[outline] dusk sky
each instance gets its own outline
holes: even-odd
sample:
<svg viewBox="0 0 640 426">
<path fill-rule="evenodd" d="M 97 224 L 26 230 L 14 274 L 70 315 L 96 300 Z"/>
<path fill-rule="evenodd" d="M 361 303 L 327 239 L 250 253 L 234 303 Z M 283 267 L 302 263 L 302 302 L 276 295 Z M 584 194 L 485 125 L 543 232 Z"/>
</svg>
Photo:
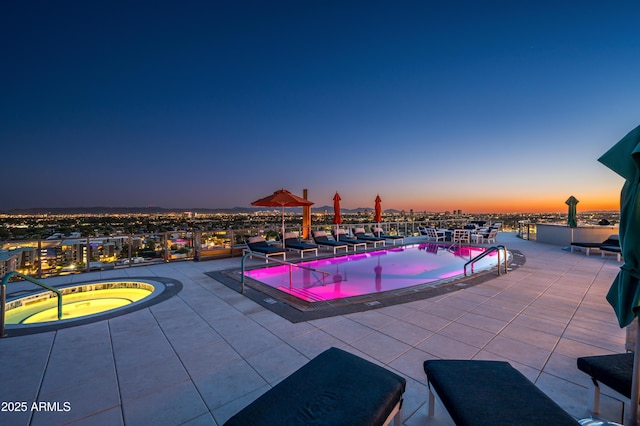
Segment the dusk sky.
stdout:
<svg viewBox="0 0 640 426">
<path fill-rule="evenodd" d="M 640 1 L 555 1 L 424 1 L 398 2 L 214 1 L 152 2 L 22 1 L 4 2 L 0 7 L 1 58 L 0 135 L 2 150 L 0 210 L 45 207 L 125 207 L 208 208 L 244 206 L 283 187 L 300 196 L 305 187 L 316 206 L 330 205 L 337 190 L 345 208 L 371 207 L 379 193 L 383 208 L 421 211 L 506 212 L 566 211 L 565 200 L 572 195 L 579 199 L 578 210 L 617 209 L 623 180 L 596 160 L 640 123 Z"/>
</svg>

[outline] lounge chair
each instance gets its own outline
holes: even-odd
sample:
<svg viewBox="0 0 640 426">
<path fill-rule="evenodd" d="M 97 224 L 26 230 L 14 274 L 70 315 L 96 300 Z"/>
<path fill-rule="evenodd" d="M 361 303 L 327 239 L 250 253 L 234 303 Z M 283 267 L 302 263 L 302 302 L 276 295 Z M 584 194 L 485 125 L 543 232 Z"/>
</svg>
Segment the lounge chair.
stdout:
<svg viewBox="0 0 640 426">
<path fill-rule="evenodd" d="M 272 256 L 282 255 L 284 260 L 286 260 L 286 250 L 282 248 L 273 246 L 268 243 L 263 237 L 258 236 L 254 236 L 249 238 L 246 242 L 247 247 L 246 251 L 252 254 L 255 253 L 259 253 L 265 257 L 267 262 L 269 257 Z"/>
<path fill-rule="evenodd" d="M 227 421 L 225 426 L 264 425 L 355 425 L 378 426 L 388 425 L 393 421 L 394 426 L 400 426 L 402 422 L 402 407 L 403 397 L 406 387 L 406 379 L 387 369 L 343 350 L 333 347 L 319 355 L 267 391 Z"/>
<path fill-rule="evenodd" d="M 604 246 L 610 249 L 616 247 L 620 247 L 618 235 L 613 235 L 609 236 L 605 241 L 599 243 L 597 242 L 572 242 L 570 245 L 572 253 L 576 248 L 585 249 L 587 257 L 592 249 L 596 249 L 601 250 L 601 247 Z"/>
<path fill-rule="evenodd" d="M 373 235 L 386 240 L 390 241 L 395 245 L 397 241 L 398 243 L 403 244 L 404 240 L 404 236 L 386 234 L 382 228 L 373 226 L 375 227 L 371 228 Z"/>
<path fill-rule="evenodd" d="M 545 394 L 533 383 L 506 361 L 453 360 L 444 360 L 436 359 L 423 362 L 427 378 L 428 400 L 428 416 L 432 417 L 434 413 L 436 393 L 456 425 L 473 426 L 502 425 L 536 425 L 579 425 L 580 423 Z"/>
<path fill-rule="evenodd" d="M 336 230 L 332 230 L 332 234 L 335 239 L 340 242 L 343 242 L 347 244 L 352 247 L 355 252 L 359 246 L 363 247 L 366 251 L 368 241 L 355 238 L 351 238 L 346 235 L 346 230 L 342 229 L 338 229 Z"/>
<path fill-rule="evenodd" d="M 348 244 L 331 239 L 328 237 L 325 231 L 315 231 L 311 233 L 314 243 L 320 247 L 324 247 L 333 249 L 333 253 L 336 254 L 336 251 L 340 249 L 344 249 L 346 253 L 348 250 Z"/>
<path fill-rule="evenodd" d="M 601 256 L 604 257 L 608 253 L 612 253 L 616 255 L 619 262 L 621 261 L 621 248 L 618 235 L 612 235 L 605 241 L 601 244 L 600 248 L 601 252 Z"/>
<path fill-rule="evenodd" d="M 284 233 L 284 243 L 285 249 L 295 251 L 300 253 L 300 257 L 303 258 L 305 252 L 313 252 L 317 257 L 318 249 L 318 245 L 314 244 L 310 244 L 302 242 L 295 233 Z"/>
<path fill-rule="evenodd" d="M 375 248 L 376 247 L 380 244 L 384 246 L 385 246 L 385 239 L 380 237 L 366 235 L 365 230 L 366 229 L 359 227 L 357 227 L 353 229 L 353 233 L 355 237 L 359 240 L 363 240 L 373 244 Z"/>
</svg>

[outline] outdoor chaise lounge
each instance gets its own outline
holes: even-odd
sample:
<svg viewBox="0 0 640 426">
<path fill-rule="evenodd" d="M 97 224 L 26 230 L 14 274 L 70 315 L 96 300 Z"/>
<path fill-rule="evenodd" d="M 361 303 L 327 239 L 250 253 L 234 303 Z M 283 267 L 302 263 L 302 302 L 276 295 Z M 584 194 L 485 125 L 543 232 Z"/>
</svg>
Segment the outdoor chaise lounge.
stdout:
<svg viewBox="0 0 640 426">
<path fill-rule="evenodd" d="M 604 241 L 599 243 L 597 242 L 572 242 L 570 245 L 572 253 L 576 248 L 585 249 L 587 257 L 590 253 L 590 250 L 595 249 L 602 250 L 602 246 L 609 248 L 615 249 L 620 247 L 618 235 L 615 234 L 610 236 Z"/>
<path fill-rule="evenodd" d="M 620 240 L 617 235 L 612 235 L 609 239 L 600 245 L 600 251 L 602 258 L 608 253 L 612 253 L 618 256 L 618 262 L 622 261 L 622 249 L 620 246 Z"/>
<path fill-rule="evenodd" d="M 634 355 L 632 352 L 625 353 L 579 357 L 577 360 L 577 366 L 579 370 L 589 375 L 592 381 L 591 396 L 588 409 L 594 414 L 599 414 L 599 406 L 601 385 L 618 393 L 626 398 L 624 410 L 626 413 L 630 408 L 630 400 L 632 384 Z"/>
<path fill-rule="evenodd" d="M 454 423 L 459 426 L 530 425 L 579 425 L 580 423 L 546 395 L 534 384 L 507 362 L 499 361 L 454 360 L 429 360 L 424 362 L 424 370 L 427 376 L 428 398 L 428 415 L 433 417 L 436 394 L 450 415 Z"/>
<path fill-rule="evenodd" d="M 399 235 L 392 235 L 385 233 L 383 229 L 379 227 L 373 227 L 371 228 L 373 235 L 386 240 L 391 241 L 395 246 L 396 242 L 402 245 L 404 241 L 404 237 Z"/>
<path fill-rule="evenodd" d="M 380 237 L 366 235 L 365 229 L 361 227 L 357 227 L 353 229 L 353 235 L 359 240 L 363 240 L 374 245 L 375 248 L 380 244 L 385 247 L 385 239 Z"/>
<path fill-rule="evenodd" d="M 254 236 L 249 238 L 246 242 L 247 247 L 246 251 L 252 254 L 255 253 L 259 253 L 265 257 L 267 262 L 270 256 L 275 256 L 282 255 L 284 261 L 286 258 L 286 250 L 279 247 L 272 246 L 262 237 L 258 236 Z"/>
<path fill-rule="evenodd" d="M 347 244 L 353 248 L 354 252 L 357 251 L 357 247 L 362 246 L 366 251 L 368 241 L 355 238 L 351 238 L 346 234 L 346 230 L 342 229 L 338 229 L 336 230 L 332 230 L 333 237 L 339 242 L 343 242 Z"/>
<path fill-rule="evenodd" d="M 302 242 L 295 233 L 284 233 L 284 243 L 285 249 L 290 250 L 296 251 L 300 253 L 300 257 L 303 258 L 305 252 L 313 252 L 315 256 L 317 256 L 318 250 L 318 245 L 314 244 L 310 244 Z"/>
<path fill-rule="evenodd" d="M 224 425 L 266 425 L 347 425 L 354 426 L 387 425 L 393 420 L 394 425 L 399 426 L 402 421 L 401 409 L 406 383 L 404 378 L 384 368 L 338 348 L 329 348 L 272 388 L 227 421 Z"/>
<path fill-rule="evenodd" d="M 320 247 L 324 247 L 333 249 L 333 253 L 336 254 L 337 250 L 344 249 L 346 253 L 348 250 L 348 244 L 341 242 L 335 241 L 334 239 L 330 239 L 327 235 L 325 231 L 315 231 L 311 233 L 314 243 Z"/>
</svg>

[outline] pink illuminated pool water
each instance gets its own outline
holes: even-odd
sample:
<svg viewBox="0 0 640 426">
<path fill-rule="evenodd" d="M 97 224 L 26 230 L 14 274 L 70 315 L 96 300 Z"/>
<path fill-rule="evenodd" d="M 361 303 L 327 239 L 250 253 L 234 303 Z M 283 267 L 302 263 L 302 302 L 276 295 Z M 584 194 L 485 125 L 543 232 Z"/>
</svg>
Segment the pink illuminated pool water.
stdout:
<svg viewBox="0 0 640 426">
<path fill-rule="evenodd" d="M 284 265 L 274 266 L 246 271 L 245 276 L 310 302 L 331 300 L 402 289 L 419 285 L 430 284 L 435 287 L 456 278 L 464 277 L 464 264 L 483 252 L 486 248 L 466 247 L 459 247 L 449 250 L 444 246 L 436 244 L 416 244 L 402 247 L 298 263 L 294 266 Z M 474 263 L 474 271 L 486 270 L 497 265 L 498 257 L 495 251 Z"/>
</svg>

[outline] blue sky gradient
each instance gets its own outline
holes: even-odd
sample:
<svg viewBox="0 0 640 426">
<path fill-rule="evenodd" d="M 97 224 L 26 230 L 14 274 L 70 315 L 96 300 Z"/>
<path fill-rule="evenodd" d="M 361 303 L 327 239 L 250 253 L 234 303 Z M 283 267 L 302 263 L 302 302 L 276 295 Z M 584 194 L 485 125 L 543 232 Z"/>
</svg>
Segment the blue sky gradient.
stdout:
<svg viewBox="0 0 640 426">
<path fill-rule="evenodd" d="M 578 209 L 616 209 L 622 179 L 596 161 L 598 157 L 640 123 L 640 32 L 637 24 L 640 8 L 638 1 L 536 2 L 254 2 L 46 2 L 7 2 L 0 7 L 3 94 L 0 98 L 0 138 L 4 151 L 1 175 L 7 185 L 0 209 L 87 206 L 154 206 L 180 208 L 244 206 L 282 187 L 300 195 L 305 187 L 315 205 L 328 205 L 337 190 L 346 208 L 371 207 L 378 193 L 385 208 L 421 211 L 564 211 L 570 194 L 581 200 Z"/>
</svg>

